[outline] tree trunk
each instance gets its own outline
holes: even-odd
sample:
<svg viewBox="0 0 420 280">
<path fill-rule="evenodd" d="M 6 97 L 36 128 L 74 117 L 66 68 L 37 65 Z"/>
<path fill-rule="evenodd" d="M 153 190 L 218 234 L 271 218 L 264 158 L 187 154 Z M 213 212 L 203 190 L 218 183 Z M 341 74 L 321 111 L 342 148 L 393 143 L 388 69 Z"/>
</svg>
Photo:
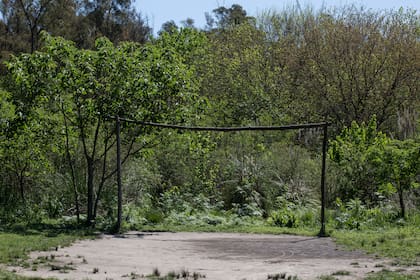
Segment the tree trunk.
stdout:
<svg viewBox="0 0 420 280">
<path fill-rule="evenodd" d="M 24 169 L 23 169 L 18 176 L 19 176 L 19 179 L 20 193 L 23 204 L 25 204 L 25 200 L 24 187 L 24 177 L 23 172 L 24 174 Z"/>
<path fill-rule="evenodd" d="M 78 225 L 80 222 L 80 211 L 79 196 L 76 183 L 74 168 L 71 157 L 70 152 L 69 135 L 67 121 L 64 109 L 64 105 L 62 103 L 61 106 L 65 127 L 66 147 L 66 155 L 70 169 L 71 175 L 72 184 L 75 202 L 77 221 Z"/>
<path fill-rule="evenodd" d="M 31 27 L 31 53 L 34 53 L 35 49 L 35 32 Z"/>
<path fill-rule="evenodd" d="M 398 190 L 399 199 L 400 209 L 401 209 L 400 216 L 401 218 L 405 218 L 406 213 L 405 209 L 404 196 L 403 188 L 400 186 Z"/>
<path fill-rule="evenodd" d="M 95 218 L 93 208 L 94 210 L 94 162 L 91 157 L 87 158 L 87 179 L 88 197 L 87 223 L 89 226 L 93 225 Z"/>
</svg>

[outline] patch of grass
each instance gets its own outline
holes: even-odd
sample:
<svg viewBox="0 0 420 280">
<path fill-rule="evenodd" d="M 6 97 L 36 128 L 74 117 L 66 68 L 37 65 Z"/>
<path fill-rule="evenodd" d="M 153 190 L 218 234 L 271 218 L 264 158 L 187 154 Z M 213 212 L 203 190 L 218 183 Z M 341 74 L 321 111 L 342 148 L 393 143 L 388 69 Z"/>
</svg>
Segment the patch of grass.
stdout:
<svg viewBox="0 0 420 280">
<path fill-rule="evenodd" d="M 298 280 L 300 279 L 296 276 L 291 276 L 290 274 L 288 277 L 286 273 L 278 273 L 276 274 L 270 274 L 267 276 L 267 280 L 279 280 L 283 279 L 288 280 Z"/>
<path fill-rule="evenodd" d="M 0 233 L 0 263 L 15 263 L 19 259 L 26 259 L 29 252 L 34 251 L 42 251 L 49 250 L 58 246 L 67 246 L 76 240 L 80 238 L 80 236 L 60 234 L 54 237 L 48 237 L 44 234 L 33 234 L 29 235 L 25 234 L 24 235 L 12 233 Z"/>
<path fill-rule="evenodd" d="M 138 274 L 134 272 L 130 272 L 132 273 L 124 275 L 121 277 L 126 278 L 126 277 L 132 280 L 139 279 L 144 279 L 143 275 Z"/>
<path fill-rule="evenodd" d="M 201 274 L 197 272 L 191 273 L 188 270 L 184 269 L 180 271 L 182 272 L 177 273 L 174 271 L 172 271 L 163 276 L 162 277 L 160 271 L 156 268 L 155 267 L 152 274 L 147 276 L 146 275 L 146 279 L 153 280 L 169 280 L 180 279 L 193 280 L 197 280 L 202 278 L 206 278 L 206 276 Z"/>
<path fill-rule="evenodd" d="M 30 277 L 19 276 L 19 275 L 7 271 L 1 270 L 0 271 L 0 279 L 3 280 L 55 280 L 55 278 L 48 278 Z"/>
<path fill-rule="evenodd" d="M 27 268 L 31 267 L 32 270 L 37 270 L 39 264 L 46 264 L 57 257 L 53 254 L 43 257 L 38 257 L 31 265 L 27 262 L 28 254 L 32 251 L 38 251 L 57 250 L 59 247 L 68 246 L 76 240 L 86 238 L 94 238 L 94 233 L 90 230 L 78 227 L 78 226 L 52 222 L 47 224 L 26 225 L 20 224 L 10 226 L 3 228 L 0 232 L 0 263 L 12 265 L 20 265 Z M 4 280 L 8 279 L 12 280 L 29 279 L 37 280 L 43 278 L 31 277 L 23 277 L 7 271 L 0 269 L 0 279 Z M 63 270 L 61 266 L 58 270 L 65 272 L 72 268 L 66 265 Z"/>
<path fill-rule="evenodd" d="M 50 267 L 51 270 L 54 271 L 59 271 L 61 273 L 68 273 L 69 270 L 74 270 L 74 268 L 68 265 L 63 265 L 51 264 Z"/>
<path fill-rule="evenodd" d="M 153 271 L 152 276 L 154 276 L 159 277 L 160 275 L 160 270 L 159 272 L 158 268 L 155 268 Z"/>
<path fill-rule="evenodd" d="M 407 275 L 400 272 L 393 272 L 385 270 L 383 270 L 383 271 L 369 275 L 365 280 L 416 280 L 420 279 L 420 273 Z"/>
<path fill-rule="evenodd" d="M 334 276 L 347 276 L 351 274 L 349 271 L 342 270 L 338 270 L 340 271 L 337 271 L 331 274 Z"/>
<path fill-rule="evenodd" d="M 37 251 L 58 250 L 59 247 L 68 246 L 76 240 L 86 238 L 93 238 L 94 234 L 91 230 L 84 228 L 80 228 L 76 225 L 59 223 L 60 222 L 49 221 L 48 223 L 31 225 L 25 224 L 20 224 L 12 225 L 0 231 L 0 263 L 11 264 L 16 264 L 20 261 L 27 259 L 28 252 Z M 52 261 L 55 257 L 53 253 L 49 257 Z M 45 261 L 47 261 L 48 257 L 46 257 Z"/>
<path fill-rule="evenodd" d="M 270 274 L 267 276 L 267 280 L 274 280 L 285 279 L 286 277 L 286 273 L 279 273 L 275 274 Z"/>
<path fill-rule="evenodd" d="M 316 279 L 323 280 L 338 280 L 337 278 L 331 275 L 322 275 L 320 276 Z"/>
<path fill-rule="evenodd" d="M 383 228 L 375 230 L 351 231 L 334 231 L 333 236 L 338 243 L 344 245 L 350 249 L 360 249 L 369 253 L 378 255 L 384 257 L 388 257 L 398 259 L 398 264 L 411 265 L 417 265 L 420 261 L 420 232 L 416 226 L 406 226 L 402 227 L 395 227 Z"/>
</svg>

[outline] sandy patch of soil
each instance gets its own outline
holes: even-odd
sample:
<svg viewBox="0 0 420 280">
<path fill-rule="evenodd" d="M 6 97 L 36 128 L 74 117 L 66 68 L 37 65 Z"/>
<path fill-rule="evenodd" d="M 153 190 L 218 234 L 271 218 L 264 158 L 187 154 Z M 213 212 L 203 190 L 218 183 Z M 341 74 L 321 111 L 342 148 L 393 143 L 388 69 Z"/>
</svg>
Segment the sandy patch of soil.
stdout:
<svg viewBox="0 0 420 280">
<path fill-rule="evenodd" d="M 282 235 L 241 234 L 225 233 L 153 233 L 132 232 L 122 235 L 104 235 L 101 239 L 78 241 L 70 247 L 60 248 L 56 251 L 44 252 L 35 252 L 31 254 L 32 262 L 44 261 L 36 266 L 37 271 L 32 271 L 33 267 L 26 269 L 21 268 L 15 269 L 20 274 L 29 276 L 50 277 L 55 277 L 59 279 L 115 279 L 145 279 L 140 276 L 151 275 L 156 268 L 163 276 L 172 271 L 179 272 L 186 271 L 203 275 L 205 279 L 228 280 L 232 279 L 265 280 L 270 275 L 280 274 L 284 273 L 288 276 L 296 276 L 303 280 L 316 279 L 321 275 L 330 275 L 338 271 L 347 271 L 351 274 L 347 276 L 334 276 L 340 279 L 361 279 L 369 272 L 382 270 L 387 264 L 386 260 L 375 259 L 357 251 L 350 252 L 341 249 L 329 238 L 322 238 Z"/>
</svg>

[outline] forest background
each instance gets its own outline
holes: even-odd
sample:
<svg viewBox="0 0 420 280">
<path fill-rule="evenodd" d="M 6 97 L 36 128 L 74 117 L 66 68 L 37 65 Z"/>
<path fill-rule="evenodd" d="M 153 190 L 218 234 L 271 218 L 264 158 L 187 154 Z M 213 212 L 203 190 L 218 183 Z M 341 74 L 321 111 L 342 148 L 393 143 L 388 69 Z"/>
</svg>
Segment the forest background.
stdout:
<svg viewBox="0 0 420 280">
<path fill-rule="evenodd" d="M 420 24 L 418 11 L 412 10 L 375 11 L 353 6 L 315 11 L 310 8 L 291 7 L 281 11 L 267 10 L 252 18 L 241 6 L 218 7 L 207 15 L 207 27 L 198 30 L 190 18 L 178 26 L 172 21 L 166 22 L 156 37 L 140 13 L 134 10 L 130 0 L 75 1 L 71 0 L 2 0 L 0 4 L 0 130 L 0 224 L 30 223 L 59 218 L 110 229 L 114 226 L 116 215 L 116 140 L 114 116 L 149 122 L 171 123 L 192 126 L 263 126 L 330 121 L 327 180 L 328 217 L 332 227 L 352 229 L 417 220 L 420 201 L 418 120 L 420 59 Z M 206 226 L 256 224 L 291 227 L 318 227 L 320 206 L 321 143 L 322 131 L 315 129 L 292 132 L 243 132 L 232 134 L 170 131 L 124 123 L 122 127 L 124 214 L 125 227 L 140 229 L 145 226 L 158 224 Z"/>
</svg>

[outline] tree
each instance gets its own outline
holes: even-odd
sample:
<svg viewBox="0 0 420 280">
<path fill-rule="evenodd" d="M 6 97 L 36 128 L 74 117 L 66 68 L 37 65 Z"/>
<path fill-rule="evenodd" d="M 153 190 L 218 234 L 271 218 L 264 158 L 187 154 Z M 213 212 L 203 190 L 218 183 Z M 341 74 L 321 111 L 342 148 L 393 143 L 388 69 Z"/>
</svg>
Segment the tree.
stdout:
<svg viewBox="0 0 420 280">
<path fill-rule="evenodd" d="M 397 140 L 391 141 L 381 149 L 374 151 L 371 156 L 372 160 L 380 171 L 380 182 L 382 182 L 382 186 L 383 192 L 390 194 L 397 193 L 400 207 L 400 218 L 406 218 L 405 194 L 409 192 L 413 189 L 419 186 L 416 180 L 420 165 L 420 148 L 418 144 L 411 139 L 403 141 Z"/>
<path fill-rule="evenodd" d="M 340 178 L 338 182 L 337 196 L 345 200 L 360 198 L 365 203 L 370 204 L 375 203 L 378 195 L 388 197 L 397 192 L 400 208 L 400 215 L 403 219 L 406 214 L 405 200 L 404 197 L 406 193 L 417 187 L 416 178 L 418 174 L 420 165 L 419 156 L 420 149 L 418 143 L 412 139 L 404 140 L 405 141 L 391 139 L 376 129 L 376 121 L 374 117 L 367 125 L 363 123 L 359 125 L 354 122 L 350 128 L 345 128 L 341 134 L 334 140 L 330 142 L 329 156 L 337 164 L 340 170 Z"/>
<path fill-rule="evenodd" d="M 40 44 L 39 39 L 40 33 L 44 30 L 55 36 L 61 36 L 69 40 L 75 41 L 79 47 L 88 48 L 94 48 L 94 42 L 98 37 L 107 36 L 114 43 L 122 41 L 133 41 L 143 43 L 148 40 L 151 33 L 151 29 L 141 14 L 131 7 L 132 0 L 97 0 L 93 1 L 85 0 L 80 1 L 76 0 L 1 0 L 0 5 L 0 44 L 1 48 L 0 59 L 7 59 L 10 53 L 32 52 L 38 49 Z"/>
<path fill-rule="evenodd" d="M 115 144 L 114 123 L 109 121 L 109 116 L 119 116 L 147 121 L 178 120 L 187 112 L 186 107 L 194 98 L 196 89 L 192 77 L 192 70 L 184 64 L 180 47 L 162 43 L 163 38 L 143 46 L 132 43 L 124 43 L 117 47 L 104 37 L 96 41 L 96 50 L 81 50 L 76 48 L 74 44 L 61 38 L 55 38 L 44 33 L 44 46 L 42 52 L 16 57 L 9 63 L 9 69 L 15 88 L 22 92 L 27 110 L 41 106 L 52 112 L 61 112 L 63 129 L 72 133 L 65 133 L 65 138 L 74 137 L 83 154 L 86 171 L 87 209 L 87 222 L 91 224 L 95 220 L 101 195 L 108 180 L 115 175 L 116 169 L 112 159 L 112 148 Z M 145 142 L 147 130 L 126 125 L 123 130 L 125 152 L 123 162 L 145 145 L 135 141 L 142 138 Z M 71 147 L 73 153 L 79 150 L 75 147 Z M 18 98 L 19 91 L 14 91 Z"/>
<path fill-rule="evenodd" d="M 277 59 L 279 55 L 274 47 L 265 41 L 265 34 L 250 24 L 245 23 L 220 33 L 209 34 L 210 41 L 208 55 L 201 60 L 200 75 L 202 80 L 201 93 L 212 101 L 214 111 L 208 114 L 214 116 L 211 121 L 224 125 L 231 125 L 258 124 L 262 123 L 269 124 L 273 123 L 280 124 L 287 121 L 286 110 L 287 99 L 285 83 L 288 74 Z"/>
<path fill-rule="evenodd" d="M 213 10 L 214 17 L 207 13 L 206 12 L 207 29 L 211 30 L 214 28 L 222 30 L 239 25 L 243 23 L 250 23 L 254 21 L 255 18 L 247 16 L 247 12 L 243 8 L 243 7 L 237 4 L 233 4 L 229 9 L 223 6 L 217 8 Z"/>
<path fill-rule="evenodd" d="M 366 11 L 352 6 L 336 11 L 324 11 L 306 22 L 303 36 L 303 40 L 299 49 L 302 63 L 298 85 L 304 88 L 304 93 L 300 102 L 308 100 L 311 105 L 308 113 L 332 120 L 338 123 L 339 127 L 348 126 L 354 121 L 367 122 L 372 116 L 376 114 L 378 125 L 394 132 L 397 122 L 394 116 L 405 107 L 413 107 L 418 101 L 417 97 L 419 73 L 416 69 L 419 61 L 418 18 L 414 11 L 404 11 L 378 12 Z"/>
<path fill-rule="evenodd" d="M 373 118 L 367 123 L 358 124 L 354 121 L 351 126 L 342 130 L 341 134 L 329 143 L 329 156 L 338 169 L 338 173 L 336 185 L 336 189 L 331 191 L 332 200 L 337 197 L 345 201 L 358 198 L 368 205 L 375 205 L 378 201 L 378 197 L 380 184 L 379 180 L 377 167 L 371 158 L 372 151 L 382 150 L 389 141 L 389 138 L 383 133 L 377 130 L 376 119 Z"/>
<path fill-rule="evenodd" d="M 178 28 L 177 24 L 172 20 L 171 20 L 162 24 L 161 30 L 158 33 L 159 35 L 163 33 L 164 32 L 170 33 L 175 32 Z"/>
<path fill-rule="evenodd" d="M 2 22 L 4 25 L 4 32 L 2 38 L 5 45 L 4 49 L 13 52 L 29 51 L 33 52 L 39 47 L 39 35 L 42 30 L 47 30 L 52 33 L 58 35 L 65 35 L 71 28 L 74 23 L 74 19 L 76 15 L 75 10 L 75 5 L 73 0 L 38 0 L 34 1 L 24 0 L 1 0 L 1 6 Z"/>
<path fill-rule="evenodd" d="M 6 91 L 0 90 L 0 160 L 2 163 L 1 177 L 0 182 L 1 204 L 9 206 L 2 211 L 10 213 L 15 212 L 18 207 L 22 210 L 30 209 L 33 205 L 36 210 L 43 201 L 44 196 L 48 193 L 45 189 L 48 179 L 46 175 L 54 169 L 49 158 L 57 149 L 56 144 L 56 139 L 58 134 L 54 126 L 54 118 L 45 114 L 41 107 L 39 108 L 29 116 L 25 116 L 25 121 L 22 120 L 23 115 L 19 114 L 18 110 L 19 106 L 14 105 L 11 99 L 12 95 Z M 52 133 L 48 137 L 47 133 Z M 25 212 L 20 214 L 25 216 Z"/>
<path fill-rule="evenodd" d="M 143 43 L 148 40 L 148 37 L 151 33 L 151 29 L 146 23 L 141 14 L 131 8 L 132 0 L 82 0 L 78 9 L 79 17 L 78 21 L 79 29 L 75 38 L 69 38 L 75 40 L 80 47 L 84 47 L 93 48 L 95 40 L 100 37 L 104 36 L 115 43 L 123 41 L 133 41 Z"/>
<path fill-rule="evenodd" d="M 184 28 L 195 28 L 194 24 L 194 20 L 192 18 L 188 18 L 186 19 L 182 21 L 181 20 L 181 24 L 182 24 Z"/>
<path fill-rule="evenodd" d="M 17 0 L 18 4 L 22 10 L 30 32 L 30 39 L 31 53 L 35 51 L 38 40 L 38 36 L 41 30 L 41 22 L 46 13 L 49 9 L 49 6 L 54 2 L 51 0 L 44 0 L 33 1 L 21 0 Z"/>
</svg>

